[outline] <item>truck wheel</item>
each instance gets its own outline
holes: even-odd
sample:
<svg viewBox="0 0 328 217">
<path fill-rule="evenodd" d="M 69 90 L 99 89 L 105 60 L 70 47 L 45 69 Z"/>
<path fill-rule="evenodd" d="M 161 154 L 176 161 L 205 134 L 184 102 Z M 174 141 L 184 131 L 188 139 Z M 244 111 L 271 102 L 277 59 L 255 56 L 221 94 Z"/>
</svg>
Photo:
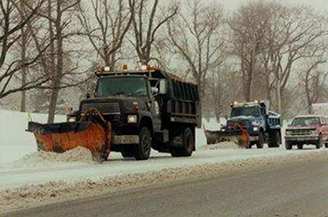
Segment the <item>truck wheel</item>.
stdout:
<svg viewBox="0 0 328 217">
<path fill-rule="evenodd" d="M 320 133 L 319 138 L 316 144 L 316 149 L 320 149 L 321 148 L 323 144 L 322 143 L 322 136 Z"/>
<path fill-rule="evenodd" d="M 195 146 L 195 143 L 193 134 L 192 130 L 188 127 L 187 129 L 186 127 L 182 135 L 183 147 L 172 148 L 171 151 L 171 155 L 174 157 L 187 157 L 191 156 Z"/>
<path fill-rule="evenodd" d="M 139 135 L 139 144 L 136 145 L 134 151 L 135 151 L 134 155 L 137 161 L 138 160 L 146 160 L 149 158 L 151 150 L 151 134 L 148 128 L 147 127 L 143 127 L 140 132 Z"/>
<path fill-rule="evenodd" d="M 269 135 L 268 147 L 271 148 L 278 148 L 280 146 L 281 142 L 281 136 L 279 132 L 274 132 Z"/>
<path fill-rule="evenodd" d="M 256 145 L 258 149 L 262 149 L 264 144 L 264 136 L 262 132 L 260 132 L 259 136 L 259 140 L 256 144 Z"/>
<path fill-rule="evenodd" d="M 298 149 L 303 149 L 303 144 L 297 144 Z"/>
<path fill-rule="evenodd" d="M 328 143 L 325 143 L 325 148 L 328 148 Z"/>
<path fill-rule="evenodd" d="M 292 149 L 292 145 L 286 141 L 285 143 L 285 147 L 287 150 L 291 150 Z"/>
</svg>

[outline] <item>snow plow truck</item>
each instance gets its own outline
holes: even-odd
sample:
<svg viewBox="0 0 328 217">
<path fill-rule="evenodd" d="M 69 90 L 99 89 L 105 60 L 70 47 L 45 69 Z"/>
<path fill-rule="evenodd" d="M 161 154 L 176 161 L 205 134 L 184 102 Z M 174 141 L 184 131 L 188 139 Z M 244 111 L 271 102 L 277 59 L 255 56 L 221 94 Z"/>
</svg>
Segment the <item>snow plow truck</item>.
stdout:
<svg viewBox="0 0 328 217">
<path fill-rule="evenodd" d="M 206 130 L 205 132 L 207 140 L 208 145 L 215 144 L 226 141 L 231 141 L 235 142 L 239 146 L 245 148 L 251 148 L 254 144 L 258 148 L 263 149 L 264 143 L 268 143 L 269 148 L 275 148 L 280 146 L 281 142 L 281 132 L 280 115 L 268 109 L 269 105 L 269 101 L 256 101 L 252 102 L 241 103 L 235 102 L 231 103 L 231 113 L 230 118 L 227 119 L 227 124 L 220 129 L 221 130 L 213 131 Z"/>
<path fill-rule="evenodd" d="M 128 70 L 126 65 L 123 65 L 121 70 L 112 72 L 108 67 L 102 67 L 96 72 L 97 78 L 97 84 L 94 94 L 87 94 L 86 99 L 82 100 L 78 110 L 70 112 L 67 116 L 67 122 L 51 124 L 42 124 L 34 122 L 29 122 L 28 131 L 33 132 L 35 136 L 39 150 L 61 153 L 79 146 L 89 149 L 95 158 L 101 161 L 107 159 L 111 151 L 121 152 L 123 157 L 132 157 L 139 161 L 148 159 L 152 148 L 160 152 L 166 152 L 175 157 L 190 157 L 195 149 L 195 127 L 200 126 L 201 118 L 199 112 L 199 97 L 197 85 L 184 81 L 178 77 L 149 66 L 142 66 L 140 70 Z"/>
</svg>

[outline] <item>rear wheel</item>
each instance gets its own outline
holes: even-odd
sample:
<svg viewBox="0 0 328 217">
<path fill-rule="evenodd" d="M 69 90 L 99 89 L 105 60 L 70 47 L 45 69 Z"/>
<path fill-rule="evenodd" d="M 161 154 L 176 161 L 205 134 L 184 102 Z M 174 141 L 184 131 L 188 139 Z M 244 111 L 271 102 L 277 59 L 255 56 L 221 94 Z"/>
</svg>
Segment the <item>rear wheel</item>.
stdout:
<svg viewBox="0 0 328 217">
<path fill-rule="evenodd" d="M 328 143 L 325 143 L 325 148 L 328 148 Z"/>
<path fill-rule="evenodd" d="M 297 144 L 298 149 L 303 149 L 303 144 Z"/>
<path fill-rule="evenodd" d="M 151 150 L 151 134 L 148 128 L 147 127 L 143 127 L 140 131 L 139 136 L 139 144 L 135 145 L 134 156 L 136 159 L 137 160 L 146 160 L 149 158 Z"/>
<path fill-rule="evenodd" d="M 193 135 L 193 131 L 188 127 L 187 127 L 182 134 L 182 139 L 183 147 L 175 147 L 171 149 L 171 155 L 174 157 L 187 157 L 191 156 L 195 146 L 194 136 Z"/>
<path fill-rule="evenodd" d="M 262 132 L 260 132 L 259 136 L 259 140 L 256 144 L 256 145 L 258 149 L 262 149 L 264 145 L 264 136 Z"/>
<path fill-rule="evenodd" d="M 292 145 L 286 141 L 285 143 L 285 147 L 287 150 L 291 150 L 292 149 Z"/>
</svg>

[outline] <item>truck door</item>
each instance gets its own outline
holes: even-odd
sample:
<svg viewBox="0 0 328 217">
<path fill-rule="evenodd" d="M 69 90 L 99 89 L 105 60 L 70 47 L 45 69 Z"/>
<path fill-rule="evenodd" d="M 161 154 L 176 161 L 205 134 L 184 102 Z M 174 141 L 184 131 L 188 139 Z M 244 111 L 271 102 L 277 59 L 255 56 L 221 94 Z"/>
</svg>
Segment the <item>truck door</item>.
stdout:
<svg viewBox="0 0 328 217">
<path fill-rule="evenodd" d="M 149 104 L 152 115 L 154 128 L 154 131 L 160 131 L 161 129 L 162 122 L 161 119 L 161 103 L 160 98 L 158 92 L 158 87 L 157 83 L 159 83 L 152 80 L 150 83 L 151 91 Z"/>
</svg>

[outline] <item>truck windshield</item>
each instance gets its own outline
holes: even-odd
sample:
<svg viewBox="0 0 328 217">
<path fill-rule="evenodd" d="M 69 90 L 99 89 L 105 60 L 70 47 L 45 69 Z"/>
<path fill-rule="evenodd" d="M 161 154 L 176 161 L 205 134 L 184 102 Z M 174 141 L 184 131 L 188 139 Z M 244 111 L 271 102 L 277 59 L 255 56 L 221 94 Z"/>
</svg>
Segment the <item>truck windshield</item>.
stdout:
<svg viewBox="0 0 328 217">
<path fill-rule="evenodd" d="M 246 116 L 254 116 L 256 117 L 260 115 L 259 107 L 257 106 L 252 106 L 250 107 L 238 107 L 232 108 L 231 115 L 231 117 Z"/>
<path fill-rule="evenodd" d="M 291 125 L 294 126 L 303 126 L 314 125 L 318 125 L 320 123 L 319 118 L 315 117 L 307 117 L 305 118 L 295 118 L 293 121 Z"/>
<path fill-rule="evenodd" d="M 98 83 L 96 92 L 97 96 L 103 97 L 116 95 L 135 96 L 143 96 L 147 95 L 147 86 L 146 82 L 144 78 L 122 77 L 112 77 L 110 78 L 104 78 L 99 80 Z"/>
</svg>

